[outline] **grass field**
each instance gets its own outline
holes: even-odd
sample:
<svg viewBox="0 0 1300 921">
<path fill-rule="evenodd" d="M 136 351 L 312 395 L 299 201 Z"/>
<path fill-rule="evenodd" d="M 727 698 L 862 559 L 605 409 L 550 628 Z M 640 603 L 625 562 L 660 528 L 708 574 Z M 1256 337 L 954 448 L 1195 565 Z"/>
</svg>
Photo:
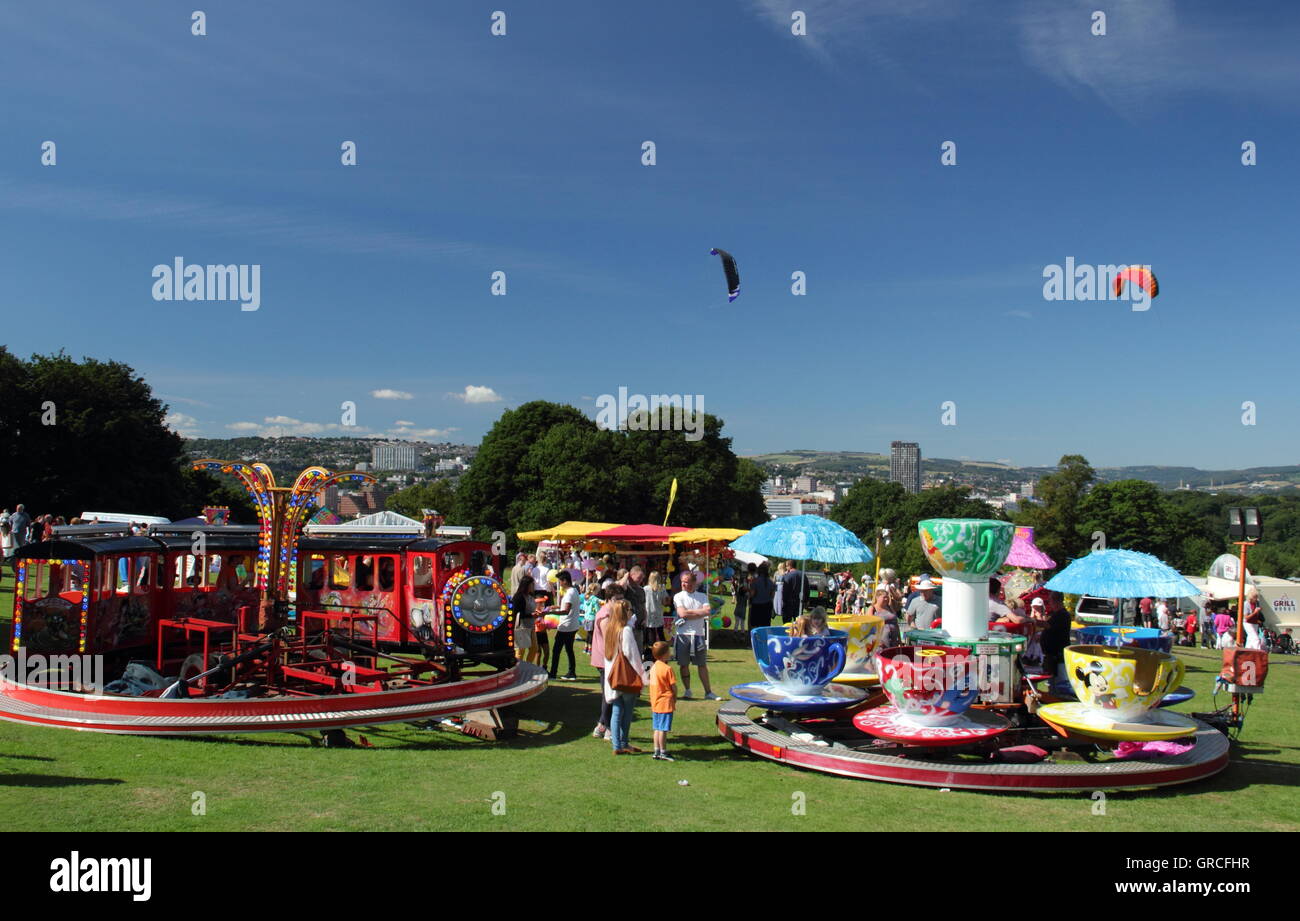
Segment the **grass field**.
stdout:
<svg viewBox="0 0 1300 921">
<path fill-rule="evenodd" d="M 187 739 L 133 738 L 35 728 L 0 721 L 0 826 L 9 831 L 42 830 L 772 830 L 860 830 L 878 828 L 883 818 L 913 830 L 1300 831 L 1300 734 L 1294 709 L 1300 687 L 1300 658 L 1274 657 L 1266 693 L 1258 699 L 1228 770 L 1205 782 L 1168 790 L 1109 794 L 1104 815 L 1095 815 L 1088 793 L 1027 795 L 950 792 L 844 779 L 793 769 L 741 754 L 717 735 L 713 717 L 717 703 L 681 701 L 670 745 L 677 763 L 654 762 L 649 755 L 613 757 L 608 744 L 590 737 L 599 707 L 595 670 L 580 664 L 578 684 L 557 683 L 521 709 L 521 739 L 489 744 L 451 732 L 407 726 L 362 730 L 374 749 L 315 748 L 306 734 L 273 734 Z M 747 650 L 715 650 L 711 655 L 715 690 L 759 677 Z M 1207 709 L 1218 653 L 1181 650 L 1189 671 L 1185 682 L 1201 695 L 1185 709 Z M 632 743 L 651 749 L 648 707 L 640 707 Z M 9 617 L 11 582 L 0 588 L 0 612 Z M 791 814 L 796 792 L 806 797 L 806 815 Z M 207 814 L 193 815 L 192 802 L 203 793 Z M 504 814 L 494 814 L 493 803 L 504 803 Z"/>
</svg>

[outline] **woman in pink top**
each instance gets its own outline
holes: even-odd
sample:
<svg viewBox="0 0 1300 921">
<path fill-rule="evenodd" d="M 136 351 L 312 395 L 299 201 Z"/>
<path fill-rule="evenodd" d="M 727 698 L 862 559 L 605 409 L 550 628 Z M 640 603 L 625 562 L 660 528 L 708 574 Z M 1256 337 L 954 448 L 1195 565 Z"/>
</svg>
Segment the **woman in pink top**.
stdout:
<svg viewBox="0 0 1300 921">
<path fill-rule="evenodd" d="M 617 599 L 622 599 L 624 594 L 622 586 L 614 584 L 603 590 L 602 595 L 604 602 L 597 612 L 594 623 L 591 640 L 591 663 L 601 675 L 601 708 L 598 722 L 592 734 L 594 738 L 605 739 L 610 737 L 609 725 L 612 711 L 612 702 L 606 700 L 606 687 L 605 683 L 606 663 L 604 652 L 604 629 L 612 612 L 612 602 Z"/>
</svg>

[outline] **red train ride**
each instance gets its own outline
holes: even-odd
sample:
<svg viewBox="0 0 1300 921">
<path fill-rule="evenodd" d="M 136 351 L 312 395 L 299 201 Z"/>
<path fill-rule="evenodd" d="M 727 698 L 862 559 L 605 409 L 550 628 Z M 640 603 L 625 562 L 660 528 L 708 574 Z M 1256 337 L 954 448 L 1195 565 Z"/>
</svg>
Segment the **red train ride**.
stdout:
<svg viewBox="0 0 1300 921">
<path fill-rule="evenodd" d="M 223 732 L 363 725 L 499 707 L 531 697 L 545 688 L 545 672 L 514 659 L 514 617 L 488 542 L 313 526 L 294 543 L 291 600 L 284 618 L 260 623 L 256 567 L 259 551 L 259 527 L 230 525 L 155 525 L 135 536 L 127 525 L 96 525 L 59 527 L 53 540 L 24 546 L 16 554 L 17 577 L 9 652 L 29 656 L 104 656 L 107 689 L 66 686 L 35 687 L 0 676 L 0 718 L 114 732 Z"/>
</svg>

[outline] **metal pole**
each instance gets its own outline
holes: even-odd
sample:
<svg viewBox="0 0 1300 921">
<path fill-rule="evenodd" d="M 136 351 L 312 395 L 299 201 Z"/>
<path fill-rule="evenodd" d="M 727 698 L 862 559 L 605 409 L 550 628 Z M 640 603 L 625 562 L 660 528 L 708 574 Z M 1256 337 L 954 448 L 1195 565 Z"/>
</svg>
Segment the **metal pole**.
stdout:
<svg viewBox="0 0 1300 921">
<path fill-rule="evenodd" d="M 1247 547 L 1254 546 L 1252 542 L 1242 541 L 1237 543 L 1240 547 L 1239 593 L 1238 598 L 1236 644 L 1238 648 L 1243 647 L 1244 622 L 1245 612 L 1244 608 Z"/>
</svg>

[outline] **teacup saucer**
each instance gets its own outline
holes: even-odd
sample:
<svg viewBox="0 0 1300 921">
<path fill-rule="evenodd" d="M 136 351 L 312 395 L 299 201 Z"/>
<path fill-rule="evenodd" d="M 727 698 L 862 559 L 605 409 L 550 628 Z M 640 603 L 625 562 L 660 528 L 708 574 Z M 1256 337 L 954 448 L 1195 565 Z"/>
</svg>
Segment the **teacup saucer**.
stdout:
<svg viewBox="0 0 1300 921">
<path fill-rule="evenodd" d="M 1114 740 L 1149 741 L 1178 738 L 1195 733 L 1197 725 L 1194 720 L 1181 714 L 1157 709 L 1149 711 L 1140 721 L 1121 721 L 1110 718 L 1103 712 L 1080 702 L 1062 702 L 1044 705 L 1038 709 L 1037 715 L 1050 725 L 1068 735 L 1070 729 L 1075 734 Z"/>
<path fill-rule="evenodd" d="M 910 744 L 933 746 L 959 745 L 996 736 L 1010 728 L 1010 722 L 998 714 L 986 711 L 967 711 L 954 722 L 937 726 L 924 726 L 913 722 L 892 705 L 885 705 L 860 712 L 853 717 L 854 726 L 865 733 L 885 739 Z"/>
<path fill-rule="evenodd" d="M 868 693 L 863 689 L 839 684 L 829 684 L 810 695 L 792 695 L 770 682 L 764 681 L 732 686 L 729 692 L 732 698 L 778 710 L 805 713 L 841 709 L 864 700 Z"/>
<path fill-rule="evenodd" d="M 1157 705 L 1160 708 L 1177 705 L 1188 701 L 1195 697 L 1195 692 L 1191 687 L 1183 686 L 1167 693 Z"/>
</svg>

